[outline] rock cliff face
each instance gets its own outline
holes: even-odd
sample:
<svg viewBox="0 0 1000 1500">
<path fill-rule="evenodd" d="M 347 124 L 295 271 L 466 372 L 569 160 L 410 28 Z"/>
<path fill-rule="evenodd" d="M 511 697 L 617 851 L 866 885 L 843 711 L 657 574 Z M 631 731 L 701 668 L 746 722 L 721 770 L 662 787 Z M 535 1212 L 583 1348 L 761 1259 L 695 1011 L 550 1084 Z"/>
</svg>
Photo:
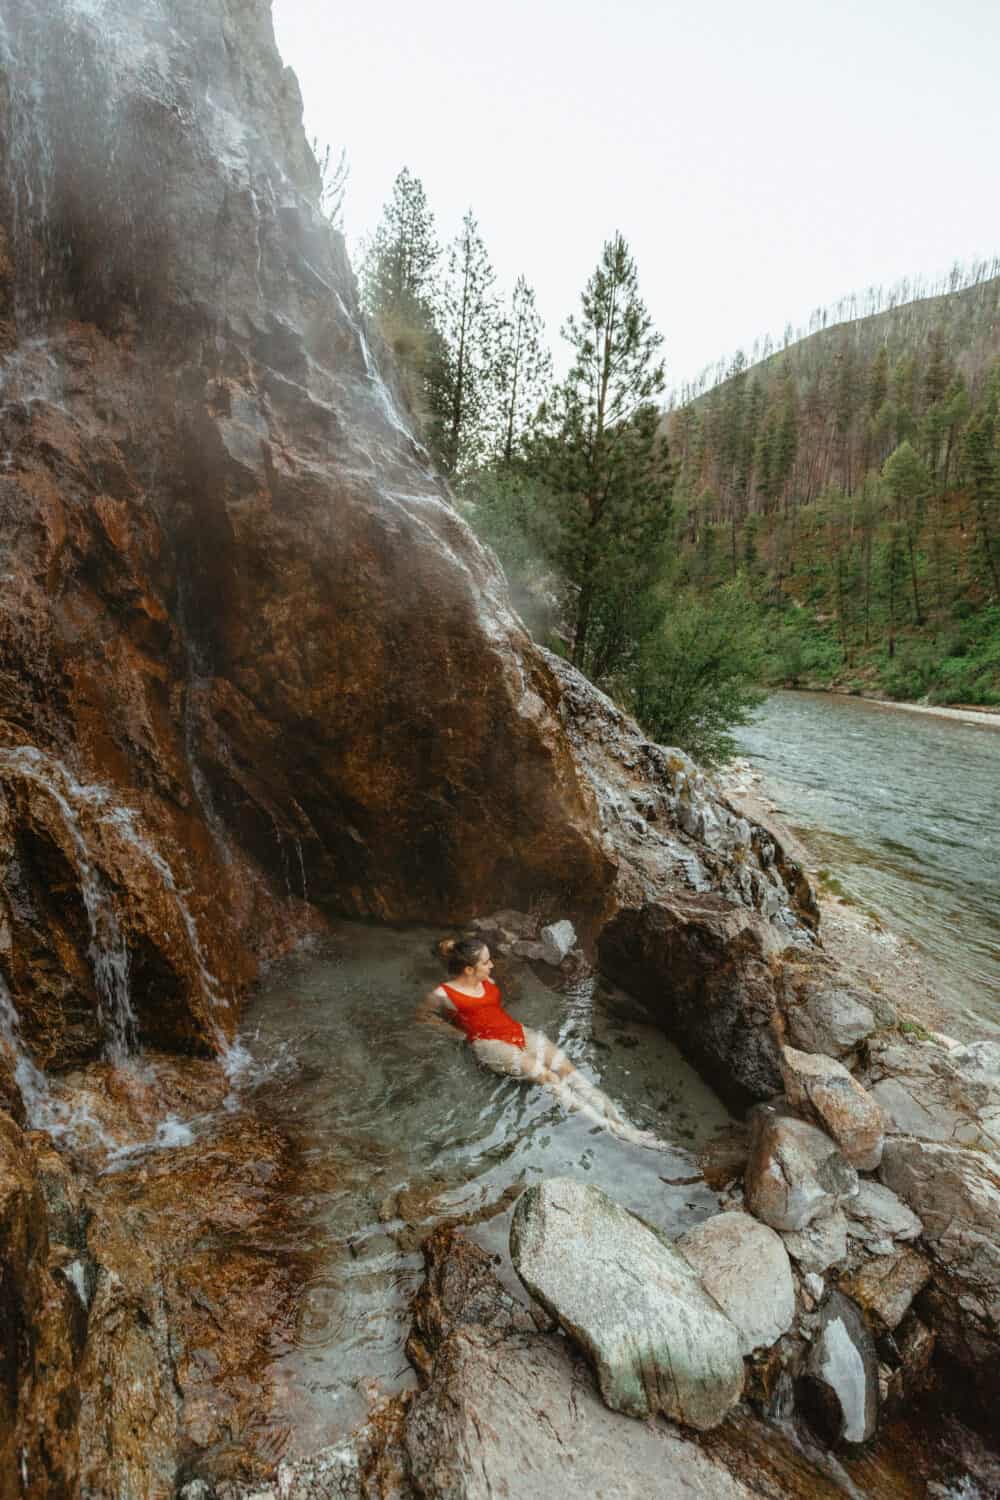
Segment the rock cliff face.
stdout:
<svg viewBox="0 0 1000 1500">
<path fill-rule="evenodd" d="M 297 86 L 275 51 L 266 2 L 12 0 L 0 30 L 0 331 L 4 609 L 0 635 L 0 865 L 5 893 L 0 954 L 29 1044 L 44 1063 L 62 1064 L 95 1053 L 125 990 L 94 970 L 94 946 L 129 970 L 128 998 L 141 1041 L 213 1048 L 228 1000 L 289 927 L 288 910 L 306 898 L 365 916 L 450 920 L 546 894 L 594 913 L 603 907 L 614 871 L 592 828 L 593 804 L 557 718 L 558 684 L 509 611 L 500 573 L 453 511 L 367 345 L 342 243 L 316 211 L 317 171 L 302 134 Z"/>
</svg>

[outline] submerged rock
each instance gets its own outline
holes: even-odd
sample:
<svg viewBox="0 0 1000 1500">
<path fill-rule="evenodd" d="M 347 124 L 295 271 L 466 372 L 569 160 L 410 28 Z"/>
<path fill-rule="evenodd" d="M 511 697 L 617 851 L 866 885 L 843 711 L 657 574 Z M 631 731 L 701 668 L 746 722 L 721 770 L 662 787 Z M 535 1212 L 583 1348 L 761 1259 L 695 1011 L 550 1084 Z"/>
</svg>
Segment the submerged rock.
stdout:
<svg viewBox="0 0 1000 1500">
<path fill-rule="evenodd" d="M 751 1212 L 778 1231 L 798 1231 L 822 1215 L 828 1214 L 858 1193 L 858 1176 L 831 1139 L 813 1125 L 763 1107 L 753 1114 L 750 1151 L 745 1182 L 747 1205 Z"/>
<path fill-rule="evenodd" d="M 857 1082 L 842 1064 L 826 1056 L 806 1053 L 785 1045 L 782 1049 L 781 1064 L 786 1093 L 792 1107 L 809 1115 L 836 1141 L 846 1159 L 859 1170 L 873 1171 L 881 1160 L 884 1135 L 884 1118 L 880 1106 Z"/>
<path fill-rule="evenodd" d="M 659 1412 L 701 1430 L 716 1425 L 740 1397 L 743 1385 L 740 1335 L 702 1286 L 686 1259 L 627 1211 L 598 1190 L 567 1179 L 553 1179 L 527 1190 L 519 1201 L 511 1227 L 511 1257 L 520 1279 L 586 1354 L 594 1366 L 602 1396 L 612 1409 L 642 1418 Z"/>
<path fill-rule="evenodd" d="M 675 1245 L 687 1259 L 704 1286 L 736 1328 L 744 1355 L 771 1345 L 791 1328 L 795 1314 L 795 1290 L 787 1252 L 778 1234 L 746 1213 L 725 1212 L 702 1222 L 680 1236 Z"/>
</svg>

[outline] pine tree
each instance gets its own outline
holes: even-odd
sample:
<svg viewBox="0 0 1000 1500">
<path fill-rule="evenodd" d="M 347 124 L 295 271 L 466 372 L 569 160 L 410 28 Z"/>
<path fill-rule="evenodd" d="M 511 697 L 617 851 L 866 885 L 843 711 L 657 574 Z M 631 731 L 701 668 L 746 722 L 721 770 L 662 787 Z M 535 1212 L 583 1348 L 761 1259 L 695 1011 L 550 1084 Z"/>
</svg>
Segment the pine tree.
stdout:
<svg viewBox="0 0 1000 1500">
<path fill-rule="evenodd" d="M 464 216 L 461 229 L 449 251 L 448 269 L 437 303 L 437 323 L 440 336 L 429 376 L 429 440 L 432 453 L 447 476 L 456 477 L 471 469 L 481 457 L 487 440 L 486 423 L 493 374 L 497 328 L 497 309 L 493 289 L 495 275 L 471 209 Z"/>
<path fill-rule="evenodd" d="M 383 215 L 365 255 L 361 276 L 363 298 L 367 311 L 377 317 L 414 316 L 431 306 L 433 277 L 440 254 L 433 219 L 422 183 L 404 166 L 394 181 L 392 195 L 383 210 Z"/>
<path fill-rule="evenodd" d="M 392 194 L 365 255 L 360 276 L 364 306 L 395 355 L 403 375 L 410 403 L 422 418 L 426 416 L 427 378 L 437 339 L 433 310 L 435 273 L 440 254 L 433 219 L 421 181 L 404 166 L 394 181 Z"/>
<path fill-rule="evenodd" d="M 919 594 L 916 560 L 916 542 L 923 519 L 924 506 L 931 489 L 931 481 L 927 468 L 910 443 L 905 440 L 885 463 L 883 475 L 887 490 L 894 502 L 897 521 L 902 523 L 910 572 L 915 622 L 919 626 L 924 623 Z"/>
<path fill-rule="evenodd" d="M 505 467 L 510 466 L 543 399 L 551 379 L 552 362 L 543 340 L 543 324 L 535 304 L 535 294 L 521 275 L 515 286 L 509 315 L 501 319 L 498 325 L 493 367 L 496 407 L 494 447 L 498 462 Z"/>
<path fill-rule="evenodd" d="M 963 449 L 963 466 L 965 482 L 972 496 L 979 549 L 988 574 L 994 599 L 1000 602 L 1000 562 L 996 537 L 1000 515 L 1000 455 L 996 443 L 996 416 L 988 401 L 972 418 L 965 435 Z"/>
<path fill-rule="evenodd" d="M 656 611 L 652 587 L 661 570 L 660 552 L 670 524 L 670 477 L 667 450 L 654 400 L 664 389 L 664 368 L 658 354 L 662 342 L 639 294 L 637 268 L 624 238 L 618 233 L 604 245 L 599 263 L 582 292 L 580 314 L 569 318 L 562 332 L 573 348 L 573 363 L 565 382 L 553 391 L 547 428 L 536 444 L 535 455 L 549 487 L 560 525 L 558 565 L 574 589 L 572 659 L 596 678 L 605 678 L 623 665 L 640 635 L 650 630 Z"/>
</svg>

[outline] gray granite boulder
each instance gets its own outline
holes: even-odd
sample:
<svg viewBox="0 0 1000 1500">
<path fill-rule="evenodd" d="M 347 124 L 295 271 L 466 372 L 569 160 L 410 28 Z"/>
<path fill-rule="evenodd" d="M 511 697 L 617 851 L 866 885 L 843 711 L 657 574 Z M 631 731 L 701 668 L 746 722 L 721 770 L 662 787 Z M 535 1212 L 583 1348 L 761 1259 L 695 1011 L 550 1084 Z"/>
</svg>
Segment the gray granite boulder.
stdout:
<svg viewBox="0 0 1000 1500">
<path fill-rule="evenodd" d="M 875 1180 L 861 1180 L 857 1196 L 847 1204 L 850 1237 L 861 1243 L 870 1253 L 877 1255 L 890 1254 L 897 1242 L 909 1242 L 918 1238 L 922 1231 L 921 1220 L 890 1188 Z"/>
<path fill-rule="evenodd" d="M 848 1221 L 842 1209 L 836 1209 L 831 1213 L 814 1220 L 800 1230 L 783 1234 L 785 1248 L 804 1273 L 820 1274 L 846 1261 L 848 1250 Z"/>
<path fill-rule="evenodd" d="M 829 1213 L 858 1193 L 858 1176 L 831 1139 L 818 1128 L 765 1106 L 752 1112 L 750 1152 L 745 1177 L 746 1204 L 752 1213 L 771 1227 L 783 1232 L 800 1230 L 817 1217 Z"/>
<path fill-rule="evenodd" d="M 867 1441 L 876 1432 L 878 1417 L 878 1359 L 873 1339 L 859 1310 L 848 1298 L 834 1291 L 820 1311 L 820 1326 L 807 1358 L 807 1377 L 820 1399 L 809 1403 L 810 1417 L 822 1436 L 832 1443 L 841 1441 L 854 1445 Z"/>
<path fill-rule="evenodd" d="M 705 1290 L 683 1255 L 600 1190 L 569 1179 L 552 1179 L 526 1190 L 518 1202 L 511 1228 L 510 1247 L 513 1264 L 528 1291 L 547 1309 L 593 1364 L 604 1401 L 615 1410 L 643 1419 L 659 1412 L 700 1430 L 716 1426 L 741 1396 L 744 1378 L 740 1334 Z"/>
<path fill-rule="evenodd" d="M 824 1055 L 807 1053 L 785 1045 L 782 1049 L 781 1064 L 786 1093 L 792 1107 L 812 1118 L 835 1140 L 848 1162 L 859 1170 L 872 1171 L 878 1167 L 883 1149 L 885 1120 L 879 1104 L 853 1077 L 841 1063 Z"/>
<path fill-rule="evenodd" d="M 476 1329 L 454 1332 L 438 1352 L 433 1383 L 415 1398 L 406 1425 L 407 1464 L 413 1488 L 405 1493 L 427 1500 L 551 1500 L 564 1496 L 644 1500 L 669 1495 L 674 1500 L 751 1500 L 751 1490 L 668 1423 L 638 1424 L 602 1405 L 584 1361 L 560 1338 L 545 1335 L 497 1340 Z"/>
<path fill-rule="evenodd" d="M 889 1131 L 921 1139 L 1000 1153 L 1000 1043 L 993 1041 L 960 1043 L 940 1035 L 928 1037 L 900 1034 L 889 1037 L 871 1050 L 869 1089 L 885 1112 Z"/>
<path fill-rule="evenodd" d="M 876 1029 L 878 1022 L 866 998 L 848 986 L 829 985 L 811 985 L 798 1005 L 789 1005 L 786 1018 L 788 1036 L 795 1047 L 805 1051 L 841 1058 L 849 1054 Z"/>
<path fill-rule="evenodd" d="M 551 966 L 557 967 L 577 945 L 577 936 L 572 922 L 565 919 L 541 928 L 540 939 L 545 955 L 545 962 Z"/>
<path fill-rule="evenodd" d="M 685 1256 L 705 1287 L 737 1329 L 744 1355 L 773 1344 L 791 1328 L 795 1315 L 795 1289 L 788 1255 L 779 1235 L 747 1213 L 735 1211 L 718 1214 L 685 1232 L 674 1245 Z"/>
</svg>

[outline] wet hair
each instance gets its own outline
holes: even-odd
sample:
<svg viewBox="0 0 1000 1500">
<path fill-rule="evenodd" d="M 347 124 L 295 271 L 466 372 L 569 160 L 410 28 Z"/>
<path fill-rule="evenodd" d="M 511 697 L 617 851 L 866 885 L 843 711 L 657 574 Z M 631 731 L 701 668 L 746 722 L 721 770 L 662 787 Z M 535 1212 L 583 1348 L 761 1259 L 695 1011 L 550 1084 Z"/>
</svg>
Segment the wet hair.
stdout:
<svg viewBox="0 0 1000 1500">
<path fill-rule="evenodd" d="M 474 933 L 464 935 L 458 938 L 451 937 L 443 938 L 434 945 L 433 953 L 446 961 L 449 976 L 456 976 L 462 973 L 464 969 L 475 967 L 487 945 L 479 935 Z"/>
</svg>

